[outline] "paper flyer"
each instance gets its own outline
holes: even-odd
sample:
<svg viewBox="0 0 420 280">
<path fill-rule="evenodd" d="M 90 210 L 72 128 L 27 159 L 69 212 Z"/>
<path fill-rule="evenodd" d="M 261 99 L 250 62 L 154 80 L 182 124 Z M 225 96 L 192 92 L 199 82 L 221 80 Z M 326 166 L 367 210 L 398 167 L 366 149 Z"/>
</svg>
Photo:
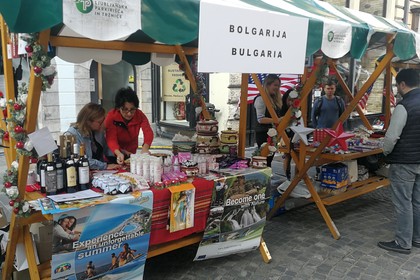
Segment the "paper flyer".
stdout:
<svg viewBox="0 0 420 280">
<path fill-rule="evenodd" d="M 267 204 L 266 190 L 268 190 L 271 182 L 271 168 L 264 169 L 248 169 L 244 172 L 216 180 L 211 203 L 209 216 L 203 237 L 194 260 L 202 260 L 229 255 L 257 249 L 259 246 L 264 227 L 266 222 Z"/>
<path fill-rule="evenodd" d="M 103 277 L 105 274 L 107 279 L 142 279 L 149 243 L 153 203 L 153 193 L 149 191 L 144 191 L 135 196 L 125 196 L 106 203 L 53 215 L 54 222 L 53 235 L 53 253 L 51 265 L 51 279 L 57 279 L 77 280 Z"/>
<path fill-rule="evenodd" d="M 170 232 L 173 232 L 193 227 L 194 225 L 194 209 L 195 193 L 195 189 L 194 185 L 190 184 L 182 184 L 182 185 L 171 187 L 169 189 L 171 193 L 170 219 Z"/>
</svg>

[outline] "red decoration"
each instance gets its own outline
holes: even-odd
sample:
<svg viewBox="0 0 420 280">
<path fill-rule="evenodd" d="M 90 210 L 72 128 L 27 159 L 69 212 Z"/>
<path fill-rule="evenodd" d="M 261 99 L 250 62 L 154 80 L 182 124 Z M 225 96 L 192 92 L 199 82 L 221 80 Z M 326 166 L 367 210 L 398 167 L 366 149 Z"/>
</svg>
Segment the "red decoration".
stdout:
<svg viewBox="0 0 420 280">
<path fill-rule="evenodd" d="M 16 215 L 17 214 L 19 213 L 19 208 L 14 208 L 13 211 Z"/>
<path fill-rule="evenodd" d="M 4 108 L 3 113 L 4 118 L 7 118 L 7 109 L 5 109 Z"/>
<path fill-rule="evenodd" d="M 5 141 L 9 141 L 10 140 L 10 136 L 8 131 L 5 131 L 4 135 L 3 136 L 3 140 Z"/>
<path fill-rule="evenodd" d="M 24 143 L 21 141 L 20 141 L 16 143 L 16 148 L 19 149 L 23 149 L 24 147 Z"/>
<path fill-rule="evenodd" d="M 9 203 L 10 206 L 13 207 L 15 202 L 14 200 L 10 200 Z"/>
<path fill-rule="evenodd" d="M 347 144 L 345 140 L 355 136 L 352 134 L 344 132 L 342 123 L 340 122 L 335 131 L 331 129 L 325 129 L 325 132 L 330 135 L 332 136 L 329 143 L 328 142 L 328 146 L 333 146 L 336 144 L 338 144 L 344 151 L 348 150 Z"/>
<path fill-rule="evenodd" d="M 0 98 L 3 98 L 4 96 L 3 92 L 1 90 L 0 92 Z"/>
<path fill-rule="evenodd" d="M 34 65 L 33 69 L 36 74 L 40 74 L 41 73 L 43 69 L 41 67 L 35 66 Z"/>
<path fill-rule="evenodd" d="M 26 45 L 25 47 L 25 51 L 28 53 L 32 53 L 33 51 L 33 47 L 30 45 Z"/>
<path fill-rule="evenodd" d="M 24 132 L 24 130 L 21 126 L 17 125 L 14 129 L 15 133 L 20 133 Z"/>
<path fill-rule="evenodd" d="M 15 102 L 13 106 L 16 111 L 18 111 L 22 109 L 22 106 L 20 104 L 16 103 Z"/>
<path fill-rule="evenodd" d="M 300 99 L 295 99 L 293 102 L 292 106 L 295 108 L 299 108 L 300 106 Z"/>
<path fill-rule="evenodd" d="M 5 182 L 4 184 L 5 188 L 9 188 L 13 185 L 9 182 Z"/>
</svg>

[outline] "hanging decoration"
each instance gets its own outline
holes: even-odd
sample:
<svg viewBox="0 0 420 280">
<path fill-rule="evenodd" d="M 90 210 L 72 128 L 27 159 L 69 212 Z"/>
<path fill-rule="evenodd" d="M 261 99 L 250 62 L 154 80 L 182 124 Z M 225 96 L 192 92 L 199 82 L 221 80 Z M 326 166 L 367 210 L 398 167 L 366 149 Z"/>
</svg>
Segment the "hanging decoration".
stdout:
<svg viewBox="0 0 420 280">
<path fill-rule="evenodd" d="M 252 155 L 254 156 L 258 156 L 262 155 L 264 150 L 268 150 L 268 156 L 270 156 L 274 154 L 278 149 L 279 142 L 277 130 L 274 128 L 270 128 L 267 132 L 267 142 L 262 143 L 261 147 L 257 148 L 253 153 Z"/>
<path fill-rule="evenodd" d="M 18 97 L 16 101 L 8 100 L 7 103 L 9 106 L 9 116 L 6 120 L 7 127 L 7 131 L 1 130 L 0 128 L 0 135 L 2 139 L 8 141 L 10 136 L 16 141 L 15 148 L 19 155 L 28 156 L 34 156 L 35 151 L 31 142 L 28 137 L 24 127 L 26 116 L 26 105 L 28 94 L 27 95 L 28 89 L 26 83 L 22 83 L 18 88 Z M 18 181 L 18 161 L 14 161 L 11 165 L 10 169 L 6 170 L 3 176 L 4 187 L 3 190 L 10 200 L 9 205 L 13 207 L 14 213 L 19 217 L 28 217 L 31 213 L 31 208 L 27 201 L 19 198 Z M 6 109 L 3 103 L 1 109 Z"/>
<path fill-rule="evenodd" d="M 301 140 L 307 145 L 309 144 L 307 138 L 308 134 L 312 133 L 315 129 L 306 127 L 305 128 L 303 124 L 301 124 L 297 126 L 291 126 L 290 128 L 294 133 L 294 135 L 292 139 L 292 142 L 295 143 Z"/>
<path fill-rule="evenodd" d="M 287 101 L 291 109 L 291 116 L 290 125 L 292 125 L 296 126 L 300 124 L 300 119 L 302 115 L 302 113 L 300 109 L 301 99 L 301 94 L 302 88 L 303 88 L 301 84 L 297 84 L 294 90 L 292 90 L 289 94 L 288 99 Z"/>
<path fill-rule="evenodd" d="M 4 172 L 3 178 L 4 186 L 3 191 L 10 200 L 9 205 L 13 208 L 13 212 L 19 217 L 29 217 L 32 211 L 32 208 L 27 200 L 21 199 L 19 198 L 18 181 L 18 162 L 14 161 L 11 165 L 11 167 Z"/>
<path fill-rule="evenodd" d="M 25 33 L 21 34 L 21 38 L 28 44 L 24 47 L 26 51 L 31 58 L 31 62 L 30 63 L 33 68 L 34 73 L 36 77 L 40 77 L 42 80 L 42 84 L 41 88 L 43 92 L 44 91 L 52 86 L 54 79 L 57 74 L 55 68 L 51 63 L 51 59 L 48 55 L 47 51 L 38 43 L 38 39 L 39 33 Z"/>
</svg>

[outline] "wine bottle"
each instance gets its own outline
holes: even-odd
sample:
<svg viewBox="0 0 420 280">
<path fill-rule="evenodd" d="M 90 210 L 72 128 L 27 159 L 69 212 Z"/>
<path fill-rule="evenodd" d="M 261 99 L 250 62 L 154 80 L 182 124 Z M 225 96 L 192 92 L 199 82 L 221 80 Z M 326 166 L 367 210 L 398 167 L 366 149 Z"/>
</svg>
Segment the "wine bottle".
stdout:
<svg viewBox="0 0 420 280">
<path fill-rule="evenodd" d="M 83 144 L 80 145 L 79 155 L 79 159 L 77 163 L 78 169 L 78 174 L 79 184 L 80 190 L 87 190 L 89 187 L 90 178 L 89 177 L 89 162 L 87 157 L 85 153 L 85 148 Z"/>
<path fill-rule="evenodd" d="M 39 162 L 39 174 L 41 190 L 41 193 L 46 193 L 46 181 L 45 174 L 47 163 L 47 161 L 45 157 L 42 157 Z"/>
<path fill-rule="evenodd" d="M 55 163 L 57 171 L 57 192 L 61 193 L 66 192 L 67 192 L 66 187 L 65 168 L 66 152 L 65 142 L 64 135 L 59 136 L 60 141 L 59 152 L 58 156 L 55 157 Z"/>
<path fill-rule="evenodd" d="M 48 153 L 47 158 L 48 158 L 45 171 L 45 187 L 47 195 L 53 195 L 57 193 L 57 171 L 55 163 L 53 160 L 53 156 L 52 153 Z"/>
<path fill-rule="evenodd" d="M 65 173 L 67 186 L 67 192 L 69 193 L 73 193 L 78 191 L 77 174 L 77 170 L 75 162 L 73 158 L 75 156 L 71 155 L 70 157 L 66 159 L 65 169 Z"/>
</svg>

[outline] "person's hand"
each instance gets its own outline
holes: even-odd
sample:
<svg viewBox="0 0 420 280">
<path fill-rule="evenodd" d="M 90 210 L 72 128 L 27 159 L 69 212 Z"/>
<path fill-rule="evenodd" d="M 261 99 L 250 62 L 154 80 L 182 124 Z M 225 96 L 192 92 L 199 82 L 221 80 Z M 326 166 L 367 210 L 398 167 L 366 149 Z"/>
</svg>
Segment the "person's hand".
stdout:
<svg viewBox="0 0 420 280">
<path fill-rule="evenodd" d="M 106 169 L 111 170 L 116 169 L 120 169 L 121 166 L 118 164 L 108 164 Z"/>
<path fill-rule="evenodd" d="M 142 148 L 141 153 L 142 154 L 149 154 L 150 156 L 151 152 L 147 149 L 148 150 L 144 149 L 144 151 Z"/>
</svg>

